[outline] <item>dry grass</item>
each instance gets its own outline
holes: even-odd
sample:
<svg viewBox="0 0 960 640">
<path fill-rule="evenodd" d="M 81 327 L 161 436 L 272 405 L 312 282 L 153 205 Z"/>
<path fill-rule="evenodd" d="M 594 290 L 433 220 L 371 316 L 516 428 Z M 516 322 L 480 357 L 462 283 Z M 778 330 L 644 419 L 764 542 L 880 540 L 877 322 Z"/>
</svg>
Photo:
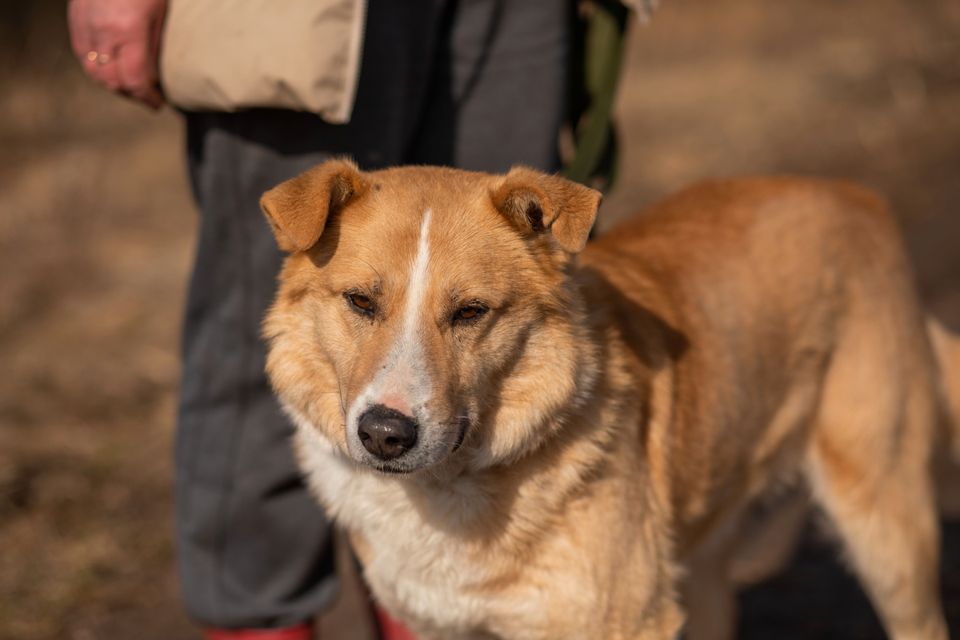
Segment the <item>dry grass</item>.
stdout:
<svg viewBox="0 0 960 640">
<path fill-rule="evenodd" d="M 155 115 L 110 97 L 84 82 L 67 62 L 59 22 L 28 43 L 30 52 L 46 52 L 38 68 L 0 79 L 0 363 L 0 617 L 0 638 L 180 638 L 194 633 L 178 607 L 173 569 L 170 512 L 170 464 L 174 395 L 178 375 L 177 334 L 195 221 L 182 170 L 179 124 L 171 112 Z M 605 223 L 699 176 L 776 172 L 809 173 L 853 177 L 884 190 L 904 215 L 927 299 L 955 324 L 960 316 L 960 6 L 952 0 L 851 0 L 844 2 L 725 0 L 686 2 L 670 0 L 649 27 L 635 31 L 620 107 L 625 154 L 620 189 L 605 204 Z"/>
<path fill-rule="evenodd" d="M 104 634 L 108 619 L 136 609 L 164 609 L 163 619 L 184 621 L 175 604 L 169 512 L 170 461 L 174 390 L 178 374 L 176 330 L 187 267 L 193 217 L 179 163 L 178 126 L 171 114 L 159 119 L 100 94 L 72 75 L 19 81 L 0 103 L 1 138 L 13 151 L 0 172 L 0 300 L 0 358 L 7 372 L 0 379 L 0 514 L 0 566 L 0 638 L 150 637 L 150 633 Z"/>
</svg>

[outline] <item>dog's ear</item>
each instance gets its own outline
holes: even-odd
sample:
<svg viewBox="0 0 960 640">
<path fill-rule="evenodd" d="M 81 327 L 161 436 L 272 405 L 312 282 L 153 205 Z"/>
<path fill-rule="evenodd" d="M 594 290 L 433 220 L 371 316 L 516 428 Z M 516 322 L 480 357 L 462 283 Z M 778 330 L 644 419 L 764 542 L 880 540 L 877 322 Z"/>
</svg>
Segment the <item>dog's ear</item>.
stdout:
<svg viewBox="0 0 960 640">
<path fill-rule="evenodd" d="M 528 233 L 535 234 L 549 230 L 562 248 L 571 253 L 583 250 L 595 220 L 602 196 L 598 191 L 560 177 L 550 175 L 525 167 L 514 167 L 504 178 L 502 184 L 494 188 L 491 195 L 494 206 L 517 226 Z"/>
<path fill-rule="evenodd" d="M 367 189 L 367 182 L 355 164 L 349 160 L 335 159 L 323 163 L 269 190 L 261 197 L 260 205 L 272 228 L 280 249 L 287 252 L 307 251 L 318 241 L 330 216 L 361 195 Z"/>
</svg>

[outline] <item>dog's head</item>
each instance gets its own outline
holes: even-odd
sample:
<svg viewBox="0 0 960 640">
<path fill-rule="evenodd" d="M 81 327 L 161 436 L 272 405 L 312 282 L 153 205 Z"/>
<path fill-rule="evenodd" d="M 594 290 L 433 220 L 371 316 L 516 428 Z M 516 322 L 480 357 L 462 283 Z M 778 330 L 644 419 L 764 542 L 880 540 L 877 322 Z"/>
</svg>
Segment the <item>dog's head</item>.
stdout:
<svg viewBox="0 0 960 640">
<path fill-rule="evenodd" d="M 348 161 L 332 160 L 268 191 L 260 202 L 280 246 L 288 254 L 275 303 L 267 317 L 266 334 L 271 344 L 267 370 L 282 402 L 302 428 L 317 429 L 336 449 L 356 462 L 384 472 L 404 473 L 434 467 L 456 455 L 474 469 L 509 460 L 536 446 L 555 424 L 557 414 L 573 403 L 589 372 L 580 327 L 570 316 L 582 313 L 568 277 L 571 256 L 584 246 L 601 198 L 591 189 L 523 167 L 500 177 L 441 168 L 413 167 L 365 173 Z"/>
</svg>

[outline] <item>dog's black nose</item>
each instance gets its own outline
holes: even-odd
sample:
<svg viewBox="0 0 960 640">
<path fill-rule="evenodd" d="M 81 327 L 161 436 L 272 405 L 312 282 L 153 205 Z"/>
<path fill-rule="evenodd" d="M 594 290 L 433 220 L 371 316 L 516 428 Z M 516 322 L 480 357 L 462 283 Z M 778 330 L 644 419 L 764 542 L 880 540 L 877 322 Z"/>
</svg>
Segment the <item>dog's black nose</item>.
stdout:
<svg viewBox="0 0 960 640">
<path fill-rule="evenodd" d="M 358 422 L 358 435 L 365 449 L 381 460 L 393 460 L 415 445 L 417 438 L 417 425 L 413 419 L 397 411 L 382 405 L 375 405 L 363 413 Z"/>
</svg>

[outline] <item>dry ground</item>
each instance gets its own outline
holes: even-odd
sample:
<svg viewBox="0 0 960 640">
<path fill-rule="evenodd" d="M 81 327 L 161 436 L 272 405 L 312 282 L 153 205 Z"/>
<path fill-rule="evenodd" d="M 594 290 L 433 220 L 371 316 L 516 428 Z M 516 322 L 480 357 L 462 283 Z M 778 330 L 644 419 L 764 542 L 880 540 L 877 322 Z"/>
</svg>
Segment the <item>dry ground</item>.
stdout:
<svg viewBox="0 0 960 640">
<path fill-rule="evenodd" d="M 173 113 L 151 114 L 103 94 L 80 79 L 65 52 L 62 21 L 58 18 L 39 23 L 21 6 L 16 38 L 3 37 L 19 70 L 0 68 L 0 449 L 0 638 L 27 640 L 60 638 L 126 640 L 197 637 L 178 606 L 170 533 L 170 463 L 174 394 L 178 376 L 177 335 L 195 223 L 182 170 L 179 122 Z M 605 202 L 603 225 L 698 177 L 747 173 L 793 172 L 855 178 L 886 192 L 903 219 L 927 303 L 956 327 L 960 325 L 960 5 L 954 0 L 668 0 L 650 25 L 634 31 L 619 109 L 625 153 L 620 188 Z M 745 595 L 744 638 L 879 638 L 869 607 L 827 548 L 813 539 L 789 573 Z M 948 527 L 944 588 L 956 632 L 960 632 L 960 529 Z M 328 623 L 329 637 L 364 637 L 348 615 Z"/>
</svg>

